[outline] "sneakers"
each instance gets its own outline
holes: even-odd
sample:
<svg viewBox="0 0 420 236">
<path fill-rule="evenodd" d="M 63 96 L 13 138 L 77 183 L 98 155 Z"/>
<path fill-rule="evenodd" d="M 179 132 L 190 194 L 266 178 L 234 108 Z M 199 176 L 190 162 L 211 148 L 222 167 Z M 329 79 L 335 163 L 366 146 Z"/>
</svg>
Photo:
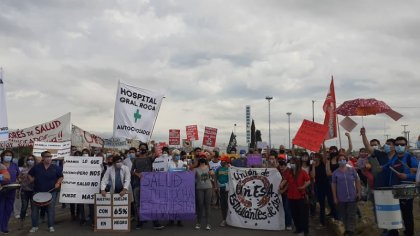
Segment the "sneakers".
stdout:
<svg viewBox="0 0 420 236">
<path fill-rule="evenodd" d="M 136 223 L 135 229 L 137 230 L 142 229 L 143 225 L 144 224 L 139 223 L 137 225 Z"/>
<path fill-rule="evenodd" d="M 158 224 L 156 224 L 156 226 L 155 224 L 153 228 L 156 230 L 160 230 L 165 228 L 165 226 Z"/>
<path fill-rule="evenodd" d="M 2 231 L 0 232 L 4 235 L 8 235 L 9 233 L 9 231 Z"/>
<path fill-rule="evenodd" d="M 51 233 L 55 232 L 55 231 L 54 227 L 49 227 L 49 232 Z"/>
<path fill-rule="evenodd" d="M 208 223 L 205 229 L 207 230 L 211 230 L 211 225 L 209 224 Z"/>
<path fill-rule="evenodd" d="M 38 227 L 32 227 L 30 231 L 28 232 L 33 233 L 34 233 L 38 231 Z"/>
<path fill-rule="evenodd" d="M 221 227 L 225 227 L 226 225 L 226 221 L 224 219 L 220 224 Z"/>
<path fill-rule="evenodd" d="M 199 230 L 200 228 L 201 230 L 201 225 L 197 223 L 195 226 L 195 229 Z"/>
<path fill-rule="evenodd" d="M 284 228 L 288 231 L 292 231 L 292 227 L 290 226 L 286 226 L 286 228 Z"/>
</svg>

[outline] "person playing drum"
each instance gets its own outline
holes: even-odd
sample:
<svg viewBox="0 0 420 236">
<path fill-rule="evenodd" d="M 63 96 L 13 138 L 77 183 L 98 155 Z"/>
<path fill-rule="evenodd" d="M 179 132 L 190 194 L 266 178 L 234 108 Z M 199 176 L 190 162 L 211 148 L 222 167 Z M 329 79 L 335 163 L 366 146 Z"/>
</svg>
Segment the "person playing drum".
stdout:
<svg viewBox="0 0 420 236">
<path fill-rule="evenodd" d="M 41 152 L 42 162 L 36 165 L 29 171 L 28 176 L 31 182 L 34 182 L 34 193 L 47 192 L 51 192 L 51 201 L 47 208 L 48 218 L 48 222 L 49 232 L 54 232 L 55 208 L 55 202 L 57 194 L 56 189 L 59 188 L 63 179 L 63 175 L 62 170 L 55 165 L 52 165 L 52 154 L 48 151 Z M 32 201 L 32 227 L 29 233 L 33 233 L 37 231 L 39 224 L 40 207 Z"/>
<path fill-rule="evenodd" d="M 5 234 L 9 234 L 8 224 L 13 208 L 16 195 L 15 189 L 11 190 L 5 191 L 0 192 L 0 231 Z M 13 156 L 13 152 L 9 150 L 6 150 L 1 153 L 2 164 L 6 167 L 9 174 L 9 179 L 8 184 L 12 184 L 16 183 L 19 173 L 19 169 L 16 164 L 12 162 Z"/>
</svg>

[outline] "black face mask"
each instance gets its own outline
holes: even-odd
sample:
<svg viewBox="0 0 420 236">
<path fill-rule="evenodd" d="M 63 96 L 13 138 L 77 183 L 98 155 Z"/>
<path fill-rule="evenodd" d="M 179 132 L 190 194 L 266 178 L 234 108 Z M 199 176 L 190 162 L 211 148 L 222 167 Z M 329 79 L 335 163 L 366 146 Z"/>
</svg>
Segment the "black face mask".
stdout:
<svg viewBox="0 0 420 236">
<path fill-rule="evenodd" d="M 330 158 L 334 158 L 334 157 L 338 156 L 338 152 L 333 152 L 331 153 L 330 154 Z"/>
<path fill-rule="evenodd" d="M 206 162 L 207 161 L 203 158 L 200 158 L 199 160 L 199 164 L 205 164 Z"/>
<path fill-rule="evenodd" d="M 283 150 L 278 151 L 282 154 L 284 154 L 286 152 Z"/>
<path fill-rule="evenodd" d="M 108 162 L 107 164 L 108 166 L 112 166 L 113 164 L 112 160 L 111 162 Z"/>
<path fill-rule="evenodd" d="M 147 152 L 148 151 L 144 149 L 140 149 L 140 154 L 146 154 Z"/>
</svg>

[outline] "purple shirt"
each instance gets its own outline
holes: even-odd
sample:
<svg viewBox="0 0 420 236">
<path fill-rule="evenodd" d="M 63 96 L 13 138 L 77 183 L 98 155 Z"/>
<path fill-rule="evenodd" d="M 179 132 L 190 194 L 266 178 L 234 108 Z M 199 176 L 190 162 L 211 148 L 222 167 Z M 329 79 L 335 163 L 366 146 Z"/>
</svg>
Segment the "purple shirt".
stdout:
<svg viewBox="0 0 420 236">
<path fill-rule="evenodd" d="M 339 168 L 333 172 L 332 181 L 336 186 L 336 192 L 337 198 L 339 202 L 352 202 L 356 201 L 356 181 L 360 179 L 357 173 L 354 168 L 346 167 L 347 168 L 343 171 Z"/>
<path fill-rule="evenodd" d="M 10 165 L 7 169 L 10 175 L 10 183 L 16 183 L 17 181 L 17 177 L 18 177 L 20 173 L 19 168 L 15 163 L 10 163 Z"/>
</svg>

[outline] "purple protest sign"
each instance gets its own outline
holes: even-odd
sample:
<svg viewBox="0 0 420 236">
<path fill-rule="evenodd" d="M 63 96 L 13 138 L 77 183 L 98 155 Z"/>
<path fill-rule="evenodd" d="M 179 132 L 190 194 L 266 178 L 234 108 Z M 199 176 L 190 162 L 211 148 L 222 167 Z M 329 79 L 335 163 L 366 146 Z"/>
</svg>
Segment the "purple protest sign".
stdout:
<svg viewBox="0 0 420 236">
<path fill-rule="evenodd" d="M 250 167 L 261 167 L 262 165 L 262 156 L 259 154 L 251 154 L 247 155 L 247 166 Z"/>
<path fill-rule="evenodd" d="M 188 171 L 186 172 L 144 172 L 140 184 L 140 218 L 142 221 L 155 220 L 193 220 L 196 218 L 195 199 L 195 176 L 194 172 Z"/>
</svg>

